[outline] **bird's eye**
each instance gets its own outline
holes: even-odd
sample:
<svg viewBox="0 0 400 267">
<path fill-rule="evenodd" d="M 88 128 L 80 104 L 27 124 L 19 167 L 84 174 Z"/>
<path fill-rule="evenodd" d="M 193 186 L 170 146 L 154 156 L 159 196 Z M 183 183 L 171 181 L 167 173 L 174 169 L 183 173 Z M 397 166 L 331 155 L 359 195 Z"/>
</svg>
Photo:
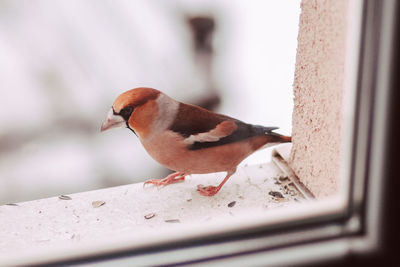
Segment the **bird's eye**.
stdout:
<svg viewBox="0 0 400 267">
<path fill-rule="evenodd" d="M 119 115 L 120 115 L 126 120 L 128 120 L 130 116 L 133 111 L 133 107 L 132 106 L 128 106 L 124 108 L 120 111 Z"/>
</svg>

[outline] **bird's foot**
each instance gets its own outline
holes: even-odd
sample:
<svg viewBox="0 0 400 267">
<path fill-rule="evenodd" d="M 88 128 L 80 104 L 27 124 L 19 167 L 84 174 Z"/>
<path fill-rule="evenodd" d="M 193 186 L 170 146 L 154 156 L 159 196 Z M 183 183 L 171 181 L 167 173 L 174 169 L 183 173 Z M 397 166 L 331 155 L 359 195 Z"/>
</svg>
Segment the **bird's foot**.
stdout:
<svg viewBox="0 0 400 267">
<path fill-rule="evenodd" d="M 154 179 L 148 180 L 144 182 L 143 187 L 147 184 L 152 184 L 156 186 L 165 186 L 169 184 L 180 182 L 185 180 L 185 175 L 181 172 L 176 172 L 169 175 L 165 178 L 161 179 Z"/>
<path fill-rule="evenodd" d="M 197 190 L 201 195 L 206 196 L 214 196 L 220 189 L 220 187 L 218 186 L 208 186 L 198 185 L 197 188 Z"/>
</svg>

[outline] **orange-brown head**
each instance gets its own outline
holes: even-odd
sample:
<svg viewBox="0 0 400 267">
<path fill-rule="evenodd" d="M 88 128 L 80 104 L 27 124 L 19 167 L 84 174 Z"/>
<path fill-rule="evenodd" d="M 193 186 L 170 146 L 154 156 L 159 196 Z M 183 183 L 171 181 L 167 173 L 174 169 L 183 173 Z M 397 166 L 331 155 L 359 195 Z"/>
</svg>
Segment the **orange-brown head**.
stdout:
<svg viewBox="0 0 400 267">
<path fill-rule="evenodd" d="M 101 127 L 101 131 L 105 131 L 112 128 L 122 127 L 126 126 L 136 133 L 138 132 L 142 135 L 146 135 L 151 122 L 156 117 L 158 110 L 156 100 L 162 93 L 155 89 L 142 87 L 140 88 L 136 88 L 125 92 L 118 96 L 114 102 L 112 107 L 108 113 L 105 121 Z"/>
</svg>

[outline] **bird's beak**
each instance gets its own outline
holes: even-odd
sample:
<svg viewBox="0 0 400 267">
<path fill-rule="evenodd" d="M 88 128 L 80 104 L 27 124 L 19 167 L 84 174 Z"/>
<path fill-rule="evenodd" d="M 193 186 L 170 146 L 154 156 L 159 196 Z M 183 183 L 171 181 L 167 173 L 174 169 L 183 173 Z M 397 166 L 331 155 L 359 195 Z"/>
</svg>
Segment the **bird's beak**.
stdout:
<svg viewBox="0 0 400 267">
<path fill-rule="evenodd" d="M 101 128 L 101 132 L 105 131 L 112 128 L 116 128 L 125 126 L 125 120 L 121 117 L 123 116 L 115 115 L 114 114 L 113 109 L 110 109 L 109 113 L 108 111 L 107 117 L 105 121 L 102 125 Z"/>
</svg>

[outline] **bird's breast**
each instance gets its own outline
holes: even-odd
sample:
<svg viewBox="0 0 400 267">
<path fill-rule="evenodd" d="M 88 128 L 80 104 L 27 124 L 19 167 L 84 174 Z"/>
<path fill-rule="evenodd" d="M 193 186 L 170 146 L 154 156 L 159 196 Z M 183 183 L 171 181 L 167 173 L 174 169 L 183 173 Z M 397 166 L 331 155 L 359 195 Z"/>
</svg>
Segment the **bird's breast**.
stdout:
<svg viewBox="0 0 400 267">
<path fill-rule="evenodd" d="M 213 147 L 196 150 L 189 150 L 187 145 L 184 141 L 184 137 L 172 131 L 165 131 L 162 133 L 157 135 L 150 139 L 141 139 L 142 144 L 149 154 L 158 162 L 166 167 L 175 171 L 180 171 L 189 174 L 196 174 L 234 170 L 240 162 L 254 151 L 253 146 L 250 140 Z"/>
</svg>

